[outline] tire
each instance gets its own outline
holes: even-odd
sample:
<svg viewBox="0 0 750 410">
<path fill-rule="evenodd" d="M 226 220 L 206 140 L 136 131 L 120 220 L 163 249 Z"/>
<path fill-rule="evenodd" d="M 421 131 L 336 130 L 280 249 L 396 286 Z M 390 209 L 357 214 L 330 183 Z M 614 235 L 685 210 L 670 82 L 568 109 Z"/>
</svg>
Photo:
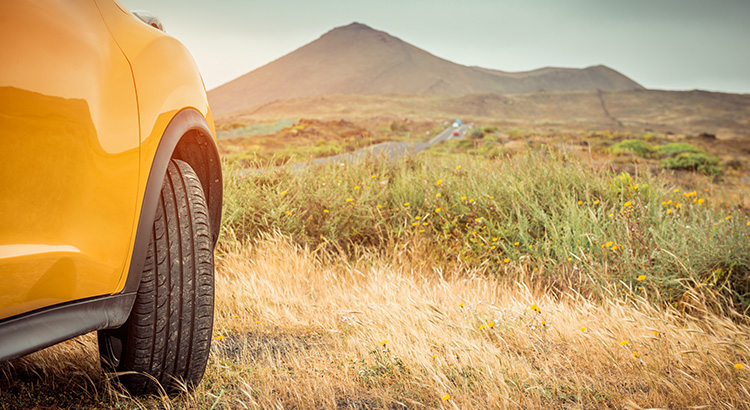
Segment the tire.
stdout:
<svg viewBox="0 0 750 410">
<path fill-rule="evenodd" d="M 125 324 L 116 329 L 99 331 L 98 338 L 101 361 L 105 371 L 115 371 L 119 380 L 134 395 L 164 392 L 172 393 L 192 388 L 202 379 L 209 356 L 213 322 L 214 286 L 213 243 L 211 239 L 207 204 L 199 179 L 191 167 L 183 161 L 171 160 L 164 180 L 140 285 L 132 311 Z"/>
</svg>

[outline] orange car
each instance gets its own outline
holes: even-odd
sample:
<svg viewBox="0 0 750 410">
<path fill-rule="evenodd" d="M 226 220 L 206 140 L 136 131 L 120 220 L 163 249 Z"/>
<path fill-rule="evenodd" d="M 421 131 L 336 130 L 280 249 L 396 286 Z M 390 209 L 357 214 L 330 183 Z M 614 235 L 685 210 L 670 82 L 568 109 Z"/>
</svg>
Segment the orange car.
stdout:
<svg viewBox="0 0 750 410">
<path fill-rule="evenodd" d="M 120 379 L 133 393 L 153 392 L 159 387 L 152 380 L 172 390 L 179 382 L 194 386 L 201 380 L 209 354 L 213 320 L 214 275 L 213 254 L 220 227 L 222 199 L 222 178 L 213 122 L 202 79 L 190 54 L 183 45 L 160 30 L 153 19 L 147 24 L 113 0 L 40 1 L 17 0 L 0 2 L 0 115 L 0 357 L 1 363 L 85 333 L 97 331 L 102 363 L 110 370 L 130 373 Z"/>
</svg>

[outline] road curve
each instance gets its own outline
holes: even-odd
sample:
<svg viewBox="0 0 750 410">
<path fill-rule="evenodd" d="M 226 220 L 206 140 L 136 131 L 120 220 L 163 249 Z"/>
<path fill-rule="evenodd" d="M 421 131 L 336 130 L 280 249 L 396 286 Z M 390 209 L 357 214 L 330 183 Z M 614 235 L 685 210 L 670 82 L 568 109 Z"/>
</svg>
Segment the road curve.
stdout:
<svg viewBox="0 0 750 410">
<path fill-rule="evenodd" d="M 373 145 L 347 153 L 329 157 L 319 158 L 310 162 L 301 164 L 295 164 L 293 168 L 303 168 L 312 165 L 318 165 L 332 163 L 356 162 L 361 160 L 386 157 L 392 160 L 398 160 L 415 154 L 443 141 L 464 137 L 469 128 L 469 125 L 462 125 L 458 127 L 449 127 L 447 128 L 427 142 L 386 142 Z M 460 135 L 456 136 L 453 135 L 453 130 L 458 130 Z"/>
</svg>

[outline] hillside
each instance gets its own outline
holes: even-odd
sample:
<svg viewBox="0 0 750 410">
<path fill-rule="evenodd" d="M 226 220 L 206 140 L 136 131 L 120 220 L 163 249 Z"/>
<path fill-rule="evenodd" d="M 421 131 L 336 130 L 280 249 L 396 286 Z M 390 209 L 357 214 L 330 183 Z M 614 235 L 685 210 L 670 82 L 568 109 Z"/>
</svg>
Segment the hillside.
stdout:
<svg viewBox="0 0 750 410">
<path fill-rule="evenodd" d="M 333 94 L 357 94 L 361 95 L 404 94 L 455 96 L 476 93 L 525 93 L 543 90 L 621 90 L 644 89 L 640 85 L 614 70 L 600 65 L 582 69 L 546 68 L 525 72 L 512 73 L 460 65 L 440 58 L 386 33 L 358 23 L 354 23 L 347 26 L 335 28 L 314 41 L 283 57 L 208 92 L 214 114 L 222 114 L 249 109 L 273 101 Z"/>
<path fill-rule="evenodd" d="M 501 95 L 484 93 L 458 96 L 380 95 L 333 95 L 299 98 L 273 102 L 239 113 L 216 116 L 217 123 L 241 122 L 254 123 L 283 118 L 303 118 L 364 120 L 370 118 L 408 119 L 419 121 L 458 117 L 478 121 L 500 122 L 512 126 L 524 128 L 553 127 L 560 129 L 642 131 L 650 130 L 680 134 L 712 133 L 721 138 L 750 138 L 750 95 L 712 93 L 701 91 L 614 90 L 610 91 L 556 91 Z"/>
</svg>

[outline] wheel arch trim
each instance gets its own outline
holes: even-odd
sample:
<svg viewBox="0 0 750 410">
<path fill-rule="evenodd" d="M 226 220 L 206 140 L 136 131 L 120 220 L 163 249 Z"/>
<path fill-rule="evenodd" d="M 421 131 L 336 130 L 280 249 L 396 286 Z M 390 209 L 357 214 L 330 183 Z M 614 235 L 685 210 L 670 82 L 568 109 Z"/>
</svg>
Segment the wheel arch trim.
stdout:
<svg viewBox="0 0 750 410">
<path fill-rule="evenodd" d="M 168 124 L 160 141 L 153 159 L 142 201 L 131 260 L 123 293 L 137 292 L 139 285 L 161 190 L 169 161 L 173 158 L 180 159 L 188 163 L 198 175 L 207 199 L 212 240 L 215 246 L 220 230 L 222 202 L 222 179 L 219 155 L 211 130 L 205 118 L 196 109 L 188 108 L 177 113 Z"/>
</svg>

